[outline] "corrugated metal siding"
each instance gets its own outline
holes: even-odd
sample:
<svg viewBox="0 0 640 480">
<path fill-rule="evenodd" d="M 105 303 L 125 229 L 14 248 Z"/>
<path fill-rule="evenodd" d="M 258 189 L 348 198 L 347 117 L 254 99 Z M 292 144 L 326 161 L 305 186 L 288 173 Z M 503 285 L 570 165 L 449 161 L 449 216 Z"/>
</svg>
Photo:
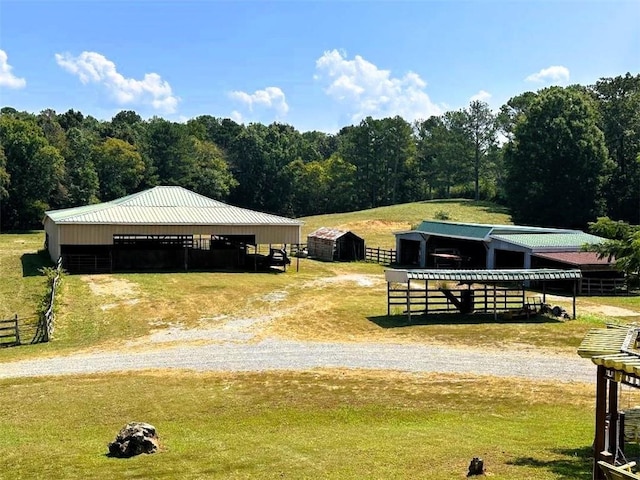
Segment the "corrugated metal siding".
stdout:
<svg viewBox="0 0 640 480">
<path fill-rule="evenodd" d="M 606 239 L 582 232 L 575 233 L 551 233 L 529 234 L 510 234 L 492 235 L 491 237 L 502 241 L 530 249 L 541 248 L 574 248 L 578 249 L 587 244 L 595 244 L 600 243 Z"/>
<path fill-rule="evenodd" d="M 550 269 L 528 270 L 453 270 L 437 269 L 435 270 L 406 270 L 404 276 L 398 273 L 386 275 L 387 279 L 391 278 L 395 279 L 387 281 L 397 281 L 397 279 L 404 277 L 405 281 L 414 279 L 419 280 L 434 280 L 468 282 L 511 282 L 533 280 L 542 280 L 546 281 L 553 280 L 576 280 L 582 278 L 581 270 L 562 270 Z"/>
<path fill-rule="evenodd" d="M 173 235 L 181 234 L 185 235 L 255 235 L 257 244 L 289 244 L 300 243 L 301 227 L 297 225 L 269 225 L 263 226 L 219 225 L 89 225 L 62 224 L 58 226 L 60 232 L 59 245 L 112 245 L 114 234 L 131 235 L 160 235 L 164 234 Z"/>
<path fill-rule="evenodd" d="M 416 230 L 424 233 L 441 236 L 473 239 L 480 240 L 484 239 L 490 232 L 493 227 L 488 225 L 443 222 L 431 221 L 423 221 Z"/>
<path fill-rule="evenodd" d="M 340 229 L 334 229 L 326 227 L 321 227 L 308 235 L 307 239 L 314 238 L 319 238 L 329 240 L 332 242 L 345 235 L 349 231 L 338 230 Z"/>
<path fill-rule="evenodd" d="M 154 224 L 177 225 L 303 225 L 298 220 L 236 207 L 200 195 L 180 187 L 155 187 L 149 190 L 108 202 L 99 204 L 46 212 L 46 215 L 59 224 L 128 224 L 145 225 Z"/>
<path fill-rule="evenodd" d="M 45 232 L 48 237 L 48 251 L 53 262 L 57 261 L 60 255 L 59 228 L 50 218 L 45 218 L 44 224 Z"/>
</svg>

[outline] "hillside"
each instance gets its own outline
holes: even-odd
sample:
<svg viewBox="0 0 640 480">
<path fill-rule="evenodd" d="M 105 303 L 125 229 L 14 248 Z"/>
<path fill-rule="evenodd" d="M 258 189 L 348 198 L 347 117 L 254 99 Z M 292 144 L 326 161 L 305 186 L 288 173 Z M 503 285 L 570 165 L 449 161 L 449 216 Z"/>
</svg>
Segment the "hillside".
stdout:
<svg viewBox="0 0 640 480">
<path fill-rule="evenodd" d="M 507 208 L 488 202 L 477 202 L 465 199 L 443 199 L 394 205 L 353 212 L 313 216 L 300 218 L 305 222 L 303 229 L 303 243 L 308 234 L 320 227 L 329 227 L 352 231 L 365 239 L 367 246 L 374 247 L 393 248 L 395 244 L 392 232 L 410 229 L 424 220 L 434 219 L 438 218 L 453 221 L 498 224 L 512 224 Z"/>
</svg>

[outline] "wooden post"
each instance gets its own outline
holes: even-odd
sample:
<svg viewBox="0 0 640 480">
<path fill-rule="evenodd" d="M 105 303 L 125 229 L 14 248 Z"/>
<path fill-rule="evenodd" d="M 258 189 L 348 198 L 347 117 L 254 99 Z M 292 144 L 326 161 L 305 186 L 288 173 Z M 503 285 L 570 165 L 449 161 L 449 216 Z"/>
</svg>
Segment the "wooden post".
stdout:
<svg viewBox="0 0 640 480">
<path fill-rule="evenodd" d="M 406 302 L 408 316 L 408 320 L 410 324 L 411 322 L 411 289 L 410 284 L 411 280 L 410 277 L 407 281 Z"/>
<path fill-rule="evenodd" d="M 598 364 L 597 369 L 595 419 L 595 434 L 593 446 L 594 450 L 593 455 L 594 459 L 592 475 L 592 480 L 605 480 L 597 463 L 601 457 L 601 453 L 605 447 L 605 431 L 607 400 L 607 380 L 605 376 L 605 367 Z"/>
<path fill-rule="evenodd" d="M 428 313 L 428 280 L 425 280 L 425 311 L 424 315 L 426 316 Z"/>
<path fill-rule="evenodd" d="M 390 316 L 391 314 L 391 309 L 390 311 L 391 305 L 391 299 L 390 297 L 391 293 L 391 289 L 390 285 L 392 284 L 388 281 L 387 282 L 387 316 Z"/>
<path fill-rule="evenodd" d="M 575 319 L 576 319 L 576 280 L 574 280 L 573 285 L 573 314 L 572 318 Z"/>
<path fill-rule="evenodd" d="M 18 320 L 18 316 L 19 315 L 15 314 L 14 319 L 15 333 L 16 343 L 17 345 L 21 345 L 20 335 L 19 330 Z"/>
<path fill-rule="evenodd" d="M 618 442 L 618 382 L 609 379 L 608 405 L 609 404 L 608 412 L 609 426 L 607 437 L 608 451 L 613 454 L 614 459 L 617 453 Z"/>
</svg>

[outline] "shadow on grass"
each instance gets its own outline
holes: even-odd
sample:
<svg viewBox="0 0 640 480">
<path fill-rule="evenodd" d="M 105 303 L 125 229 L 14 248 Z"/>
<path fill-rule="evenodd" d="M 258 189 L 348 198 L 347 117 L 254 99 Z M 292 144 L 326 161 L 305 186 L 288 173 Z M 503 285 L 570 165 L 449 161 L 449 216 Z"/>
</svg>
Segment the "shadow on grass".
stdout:
<svg viewBox="0 0 640 480">
<path fill-rule="evenodd" d="M 382 328 L 396 328 L 413 326 L 442 325 L 467 325 L 490 324 L 531 324 L 554 323 L 562 323 L 562 320 L 555 317 L 551 317 L 543 315 L 536 315 L 529 318 L 511 319 L 507 319 L 499 314 L 495 318 L 493 314 L 487 314 L 481 313 L 465 315 L 450 313 L 437 313 L 426 315 L 412 315 L 410 322 L 407 315 L 387 315 L 381 316 L 367 317 L 369 321 L 373 322 Z"/>
<path fill-rule="evenodd" d="M 593 454 L 593 450 L 591 446 L 574 449 L 555 449 L 551 451 L 557 455 L 562 455 L 564 458 L 549 460 L 530 457 L 521 457 L 509 462 L 510 465 L 523 466 L 547 470 L 556 475 L 558 479 L 567 480 L 592 479 Z"/>
<path fill-rule="evenodd" d="M 44 267 L 52 267 L 53 264 L 45 250 L 43 250 L 36 253 L 29 253 L 21 255 L 21 260 L 23 275 L 23 277 L 40 276 L 43 274 L 39 270 Z"/>
</svg>

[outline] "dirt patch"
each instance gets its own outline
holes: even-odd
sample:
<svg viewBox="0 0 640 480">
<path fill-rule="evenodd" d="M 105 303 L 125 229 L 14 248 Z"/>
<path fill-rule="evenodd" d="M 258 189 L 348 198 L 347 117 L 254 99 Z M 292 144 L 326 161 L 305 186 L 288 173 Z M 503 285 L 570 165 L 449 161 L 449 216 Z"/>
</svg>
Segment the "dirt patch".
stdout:
<svg viewBox="0 0 640 480">
<path fill-rule="evenodd" d="M 638 312 L 623 308 L 619 307 L 603 305 L 590 305 L 586 306 L 580 306 L 580 310 L 585 310 L 591 313 L 598 314 L 615 317 L 631 317 L 640 316 L 640 312 Z"/>
<path fill-rule="evenodd" d="M 311 281 L 304 284 L 304 287 L 313 287 L 331 284 L 352 282 L 357 284 L 357 286 L 364 287 L 372 287 L 384 283 L 384 279 L 378 275 L 349 274 L 347 275 L 340 275 L 332 277 L 327 277 Z"/>
<path fill-rule="evenodd" d="M 113 296 L 129 298 L 135 297 L 138 295 L 139 291 L 138 285 L 134 283 L 124 279 L 115 278 L 109 275 L 86 275 L 81 278 L 87 283 L 93 294 L 100 296 Z"/>
</svg>

